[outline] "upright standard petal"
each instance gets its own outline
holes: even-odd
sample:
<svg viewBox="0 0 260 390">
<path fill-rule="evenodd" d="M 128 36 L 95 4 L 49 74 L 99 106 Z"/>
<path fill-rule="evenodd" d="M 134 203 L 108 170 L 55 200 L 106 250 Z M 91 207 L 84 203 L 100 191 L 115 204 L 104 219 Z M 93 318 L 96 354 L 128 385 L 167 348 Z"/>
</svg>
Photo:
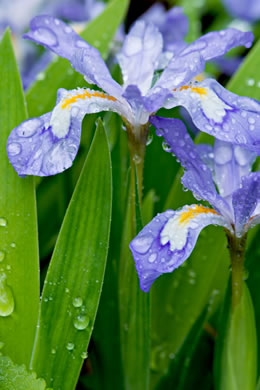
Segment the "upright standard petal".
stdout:
<svg viewBox="0 0 260 390">
<path fill-rule="evenodd" d="M 195 51 L 187 54 L 180 53 L 172 58 L 165 69 L 162 73 L 159 79 L 155 84 L 154 88 L 168 88 L 170 91 L 190 82 L 194 77 L 203 72 L 205 65 L 205 61 L 199 51 Z"/>
<path fill-rule="evenodd" d="M 214 210 L 200 205 L 193 205 L 189 206 L 185 206 L 181 209 L 177 211 L 170 210 L 158 215 L 131 241 L 130 246 L 134 259 L 142 290 L 148 292 L 155 279 L 162 274 L 171 272 L 182 264 L 190 255 L 196 243 L 199 234 L 202 229 L 210 224 L 227 226 L 226 220 Z"/>
<path fill-rule="evenodd" d="M 163 137 L 169 146 L 169 151 L 174 153 L 179 160 L 186 171 L 182 179 L 182 184 L 187 188 L 192 191 L 196 198 L 205 200 L 212 204 L 214 208 L 221 210 L 228 207 L 223 200 L 217 193 L 212 177 L 212 173 L 205 163 L 201 159 L 197 149 L 187 131 L 182 121 L 177 119 L 163 118 L 154 116 L 150 118 L 150 122 L 157 128 L 157 134 L 163 136 Z"/>
<path fill-rule="evenodd" d="M 58 55 L 67 59 L 70 61 L 75 70 L 83 74 L 87 82 L 98 85 L 101 88 L 107 92 L 117 97 L 121 96 L 122 92 L 122 87 L 113 80 L 107 67 L 100 55 L 99 51 L 90 45 L 84 40 L 69 26 L 60 20 L 50 16 L 42 16 L 44 15 L 35 17 L 31 22 L 30 25 L 31 30 L 24 37 L 44 46 L 48 48 Z"/>
<path fill-rule="evenodd" d="M 130 85 L 137 85 L 144 96 L 151 86 L 154 73 L 160 55 L 163 47 L 163 39 L 157 27 L 151 24 L 147 24 L 143 21 L 137 21 L 131 29 L 129 33 L 126 37 L 121 51 L 118 55 L 118 60 L 122 71 L 124 84 L 124 88 Z"/>
<path fill-rule="evenodd" d="M 242 178 L 242 183 L 240 188 L 234 192 L 232 197 L 235 219 L 235 223 L 236 235 L 242 235 L 248 228 L 247 224 L 251 222 L 250 219 L 253 219 L 255 215 L 254 213 L 258 204 L 260 200 L 260 172 L 254 172 Z"/>
<path fill-rule="evenodd" d="M 258 153 L 260 152 L 260 103 L 253 99 L 246 97 L 242 97 L 230 92 L 223 87 L 216 81 L 212 79 L 207 79 L 203 81 L 181 86 L 173 91 L 173 98 L 167 100 L 166 107 L 171 108 L 177 106 L 184 106 L 190 114 L 194 123 L 200 130 L 208 133 L 221 140 L 241 145 Z"/>
<path fill-rule="evenodd" d="M 174 51 L 174 54 L 186 45 L 184 39 L 188 32 L 188 19 L 184 12 L 182 7 L 173 6 L 170 10 L 166 11 L 163 5 L 159 3 L 156 3 L 145 12 L 139 19 L 155 24 L 159 29 L 163 37 L 164 50 Z"/>
<path fill-rule="evenodd" d="M 47 176 L 59 173 L 70 167 L 77 153 L 79 147 L 81 131 L 81 123 L 86 113 L 92 113 L 109 110 L 125 115 L 124 108 L 114 97 L 105 94 L 101 92 L 82 88 L 82 89 L 67 91 L 61 88 L 58 92 L 57 104 L 52 112 L 45 114 L 38 118 L 33 118 L 23 122 L 11 132 L 7 144 L 7 152 L 10 161 L 17 173 L 22 176 L 26 175 Z"/>
<path fill-rule="evenodd" d="M 199 51 L 202 57 L 206 62 L 214 58 L 222 56 L 227 52 L 233 48 L 239 46 L 244 46 L 248 48 L 252 45 L 254 38 L 253 34 L 250 32 L 243 32 L 239 30 L 233 28 L 230 28 L 216 32 L 210 32 L 204 35 L 186 47 L 182 52 L 183 55 Z"/>
<path fill-rule="evenodd" d="M 228 10 L 233 16 L 250 21 L 256 21 L 260 19 L 260 2 L 257 0 L 222 0 L 222 1 Z"/>
<path fill-rule="evenodd" d="M 234 145 L 223 141 L 216 140 L 214 146 L 214 179 L 216 183 L 221 196 L 226 197 L 231 196 L 233 192 L 237 190 L 240 186 L 242 177 L 246 176 L 250 173 L 253 162 L 255 161 L 256 155 L 255 153 L 238 145 Z"/>
</svg>

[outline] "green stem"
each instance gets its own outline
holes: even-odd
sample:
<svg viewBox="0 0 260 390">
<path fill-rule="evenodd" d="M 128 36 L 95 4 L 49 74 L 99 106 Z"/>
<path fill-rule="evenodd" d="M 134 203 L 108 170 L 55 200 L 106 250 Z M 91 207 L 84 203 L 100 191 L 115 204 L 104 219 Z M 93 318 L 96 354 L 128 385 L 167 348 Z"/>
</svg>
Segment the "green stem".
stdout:
<svg viewBox="0 0 260 390">
<path fill-rule="evenodd" d="M 228 242 L 228 246 L 230 254 L 231 263 L 232 269 L 232 308 L 234 309 L 237 304 L 239 304 L 242 296 L 243 288 L 243 284 L 244 266 L 246 237 L 246 234 L 239 238 L 233 235 L 228 231 L 226 231 Z"/>
<path fill-rule="evenodd" d="M 146 142 L 148 130 L 147 126 L 140 126 L 137 128 L 127 125 L 128 144 L 129 148 L 130 160 L 131 176 L 130 180 L 131 192 L 131 198 L 132 232 L 132 237 L 136 236 L 136 215 L 135 208 L 136 196 L 135 173 L 136 171 L 137 180 L 138 194 L 140 205 L 142 201 L 143 172 L 144 168 L 144 161 L 146 145 Z"/>
</svg>

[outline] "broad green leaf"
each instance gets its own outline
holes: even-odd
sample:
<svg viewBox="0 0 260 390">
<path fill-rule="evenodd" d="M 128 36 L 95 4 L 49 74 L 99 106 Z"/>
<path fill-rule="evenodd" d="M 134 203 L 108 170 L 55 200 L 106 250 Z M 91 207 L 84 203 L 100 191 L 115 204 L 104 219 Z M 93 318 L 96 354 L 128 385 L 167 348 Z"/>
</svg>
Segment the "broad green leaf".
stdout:
<svg viewBox="0 0 260 390">
<path fill-rule="evenodd" d="M 132 189 L 130 187 L 128 208 L 126 210 L 125 223 L 121 249 L 119 276 L 119 291 L 120 313 L 120 337 L 122 353 L 123 369 L 125 381 L 125 390 L 147 390 L 149 386 L 150 344 L 150 305 L 149 294 L 143 292 L 140 287 L 133 259 L 129 248 L 129 244 L 132 238 L 133 217 L 135 221 L 136 216 L 131 215 L 132 208 L 130 198 Z"/>
<path fill-rule="evenodd" d="M 10 358 L 1 356 L 0 359 L 0 386 L 1 390 L 13 390 L 11 389 L 18 390 L 52 390 L 50 389 L 46 389 L 46 382 L 42 379 L 37 379 L 36 374 L 32 372 L 27 371 L 24 365 L 18 365 L 14 364 Z"/>
<path fill-rule="evenodd" d="M 1 184 L 0 189 L 0 312 L 0 341 L 4 342 L 3 353 L 10 356 L 17 363 L 24 363 L 29 365 L 37 323 L 39 302 L 39 274 L 35 194 L 33 177 L 20 178 L 14 170 L 8 160 L 6 150 L 7 138 L 13 128 L 26 118 L 25 102 L 20 79 L 11 43 L 10 33 L 7 29 L 0 44 L 0 73 L 1 77 L 0 100 L 0 146 L 1 150 L 0 167 Z"/>
<path fill-rule="evenodd" d="M 223 278 L 223 283 L 218 282 L 219 288 L 225 288 L 225 279 L 228 273 L 228 255 L 226 247 L 226 240 L 222 228 L 208 227 L 201 232 L 193 252 L 183 265 L 170 274 L 161 276 L 154 284 L 151 289 L 152 297 L 152 357 L 151 366 L 153 374 L 153 381 L 156 382 L 160 376 L 167 373 L 169 363 L 172 355 L 175 355 L 184 341 L 191 328 L 207 303 L 210 301 L 212 305 L 216 305 L 221 290 L 217 289 L 215 280 L 216 274 L 221 273 Z"/>
<path fill-rule="evenodd" d="M 49 111 L 54 107 L 58 88 L 72 89 L 78 87 L 83 87 L 87 85 L 83 78 L 83 76 L 73 70 L 69 62 L 62 58 L 58 58 L 51 63 L 48 68 L 43 74 L 42 80 L 37 80 L 35 84 L 28 90 L 26 97 L 28 105 L 29 117 L 35 116 L 39 116 Z M 111 42 L 117 30 L 125 15 L 128 5 L 128 0 L 113 0 L 108 5 L 104 11 L 97 18 L 90 22 L 88 24 L 81 35 L 86 41 L 98 49 L 103 57 L 106 58 L 109 52 Z"/>
<path fill-rule="evenodd" d="M 227 88 L 231 91 L 239 95 L 246 96 L 259 100 L 260 100 L 260 80 L 257 76 L 259 73 L 259 67 L 260 45 L 260 39 L 246 57 L 242 64 L 237 71 L 228 84 Z"/>
<path fill-rule="evenodd" d="M 94 140 L 66 214 L 51 261 L 45 282 L 41 302 L 39 328 L 37 332 L 32 364 L 33 369 L 46 380 L 49 386 L 66 390 L 74 389 L 85 357 L 88 345 L 93 328 L 104 276 L 109 238 L 112 196 L 111 191 L 111 166 L 109 150 L 106 137 L 102 123 L 99 122 Z"/>
<path fill-rule="evenodd" d="M 186 389 L 185 385 L 188 381 L 191 388 L 195 388 L 193 380 L 195 380 L 196 375 L 193 375 L 193 378 L 189 378 L 189 371 L 191 371 L 191 366 L 194 362 L 193 361 L 194 356 L 197 349 L 203 333 L 203 326 L 206 320 L 208 313 L 207 306 L 205 308 L 192 327 L 183 344 L 180 349 L 176 354 L 171 355 L 171 363 L 169 366 L 169 370 L 166 376 L 161 380 L 156 388 L 158 390 L 182 390 Z M 204 365 L 203 370 L 204 377 L 206 376 L 205 367 Z"/>
<path fill-rule="evenodd" d="M 218 334 L 215 357 L 214 371 L 216 390 L 241 390 L 239 389 L 255 390 L 256 383 L 257 361 L 257 346 L 254 310 L 249 291 L 244 282 L 241 301 L 232 310 L 231 297 L 231 290 L 230 285 L 227 291 L 225 301 L 219 323 Z"/>
<path fill-rule="evenodd" d="M 93 374 L 84 376 L 84 382 L 87 388 L 93 388 L 96 390 L 120 390 L 124 389 L 119 333 L 120 332 L 119 321 L 118 273 L 120 250 L 120 246 L 126 201 L 129 165 L 127 134 L 122 129 L 122 120 L 115 114 L 111 115 L 109 122 L 107 117 L 107 125 L 115 127 L 107 129 L 110 133 L 117 132 L 117 137 L 108 137 L 113 140 L 111 146 L 113 189 L 113 202 L 110 241 L 109 251 L 103 287 L 92 339 L 94 345 L 93 352 L 89 354 L 93 367 Z"/>
</svg>

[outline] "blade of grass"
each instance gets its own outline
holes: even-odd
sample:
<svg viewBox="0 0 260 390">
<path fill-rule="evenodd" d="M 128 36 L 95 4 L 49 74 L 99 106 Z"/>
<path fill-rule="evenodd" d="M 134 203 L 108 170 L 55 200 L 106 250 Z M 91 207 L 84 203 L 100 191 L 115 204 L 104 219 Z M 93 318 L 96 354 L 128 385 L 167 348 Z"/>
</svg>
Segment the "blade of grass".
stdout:
<svg viewBox="0 0 260 390">
<path fill-rule="evenodd" d="M 16 363 L 29 365 L 37 323 L 39 302 L 39 274 L 35 194 L 33 177 L 22 178 L 18 177 L 8 160 L 6 150 L 6 142 L 10 131 L 26 118 L 26 108 L 19 74 L 11 42 L 10 33 L 7 29 L 0 44 L 0 74 L 1 78 L 0 99 L 0 157 L 0 176 L 1 180 L 0 193 L 0 291 L 0 341 L 4 342 L 3 353 L 10 356 Z"/>
<path fill-rule="evenodd" d="M 37 334 L 32 364 L 32 368 L 47 381 L 48 385 L 58 389 L 69 390 L 74 389 L 84 360 L 92 331 L 101 292 L 106 262 L 109 238 L 111 213 L 112 189 L 111 166 L 109 149 L 103 126 L 100 120 L 97 128 L 95 137 L 66 214 L 51 261 L 44 286 L 41 303 L 39 327 Z"/>
</svg>

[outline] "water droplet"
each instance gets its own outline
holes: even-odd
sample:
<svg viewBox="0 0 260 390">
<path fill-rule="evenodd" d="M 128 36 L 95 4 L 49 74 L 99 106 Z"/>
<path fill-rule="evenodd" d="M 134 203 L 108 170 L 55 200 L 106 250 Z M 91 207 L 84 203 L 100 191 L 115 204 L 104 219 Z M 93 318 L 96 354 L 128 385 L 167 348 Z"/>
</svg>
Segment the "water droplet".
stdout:
<svg viewBox="0 0 260 390">
<path fill-rule="evenodd" d="M 69 342 L 68 344 L 67 342 L 66 348 L 67 350 L 72 351 L 74 348 L 74 344 Z"/>
<path fill-rule="evenodd" d="M 246 81 L 248 82 L 246 82 L 248 86 L 253 86 L 255 84 L 255 80 L 251 78 Z"/>
<path fill-rule="evenodd" d="M 150 131 L 147 136 L 146 145 L 147 146 L 151 144 L 153 140 L 153 135 Z"/>
<path fill-rule="evenodd" d="M 11 266 L 8 264 L 6 267 L 6 268 L 9 272 L 11 270 Z"/>
<path fill-rule="evenodd" d="M 11 142 L 13 143 L 8 144 L 8 153 L 10 156 L 14 156 L 18 155 L 21 151 L 21 146 L 20 144 L 16 142 Z"/>
<path fill-rule="evenodd" d="M 148 259 L 149 263 L 152 263 L 156 260 L 157 256 L 157 255 L 158 254 L 154 253 L 150 255 Z"/>
<path fill-rule="evenodd" d="M 171 147 L 167 142 L 163 142 L 162 145 L 163 150 L 167 152 L 171 152 Z"/>
<path fill-rule="evenodd" d="M 73 299 L 73 306 L 76 307 L 81 307 L 83 303 L 83 299 L 81 297 L 77 297 Z"/>
<path fill-rule="evenodd" d="M 19 137 L 29 137 L 33 136 L 40 127 L 44 125 L 43 120 L 42 120 L 38 118 L 34 118 L 23 122 L 22 124 L 17 127 L 16 132 Z"/>
<path fill-rule="evenodd" d="M 51 354 L 56 354 L 56 349 L 54 348 L 51 349 Z"/>
<path fill-rule="evenodd" d="M 0 251 L 0 262 L 2 262 L 4 260 L 5 256 L 5 252 L 1 250 Z"/>
<path fill-rule="evenodd" d="M 7 220 L 6 219 L 1 217 L 0 220 L 0 226 L 4 227 L 7 226 Z"/>
<path fill-rule="evenodd" d="M 81 354 L 81 358 L 84 359 L 86 359 L 88 356 L 87 352 L 82 352 Z"/>
<path fill-rule="evenodd" d="M 6 284 L 6 276 L 3 272 L 0 276 L 0 316 L 4 317 L 8 316 L 13 313 L 14 307 L 14 300 L 11 288 Z"/>
<path fill-rule="evenodd" d="M 41 72 L 37 74 L 36 79 L 39 80 L 44 80 L 45 78 L 45 73 L 43 72 Z"/>
<path fill-rule="evenodd" d="M 133 156 L 133 160 L 136 164 L 140 164 L 141 162 L 142 161 L 140 156 L 136 154 Z"/>
<path fill-rule="evenodd" d="M 53 46 L 57 44 L 57 40 L 56 36 L 50 29 L 42 27 L 43 28 L 36 28 L 38 29 L 34 31 L 34 37 L 39 43 L 44 44 L 51 46 Z"/>
<path fill-rule="evenodd" d="M 70 290 L 67 288 L 65 288 L 65 292 L 68 293 L 69 293 Z"/>
<path fill-rule="evenodd" d="M 80 48 L 83 47 L 84 49 L 84 47 L 88 48 L 89 47 L 87 43 L 86 41 L 85 43 L 85 41 L 81 39 L 76 41 L 76 46 Z"/>
<path fill-rule="evenodd" d="M 13 242 L 9 245 L 13 248 L 17 247 L 15 246 L 17 245 Z"/>
<path fill-rule="evenodd" d="M 86 329 L 89 324 L 90 320 L 90 318 L 88 316 L 84 315 L 81 315 L 77 316 L 74 320 L 74 327 L 79 330 L 83 330 Z"/>
</svg>

